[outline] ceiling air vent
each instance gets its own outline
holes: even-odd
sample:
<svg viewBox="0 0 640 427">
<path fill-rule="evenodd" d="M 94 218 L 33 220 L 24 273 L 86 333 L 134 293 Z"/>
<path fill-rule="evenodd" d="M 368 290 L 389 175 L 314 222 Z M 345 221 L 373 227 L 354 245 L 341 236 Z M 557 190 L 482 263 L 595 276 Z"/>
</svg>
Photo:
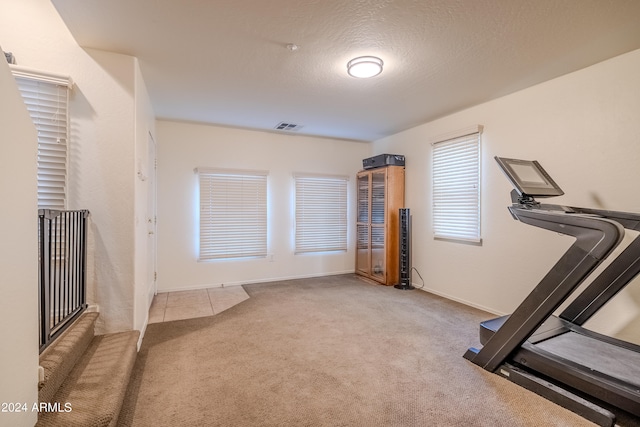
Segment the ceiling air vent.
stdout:
<svg viewBox="0 0 640 427">
<path fill-rule="evenodd" d="M 275 126 L 276 131 L 277 130 L 288 131 L 296 131 L 298 130 L 303 126 L 295 124 L 291 123 L 281 122 L 279 124 Z"/>
</svg>

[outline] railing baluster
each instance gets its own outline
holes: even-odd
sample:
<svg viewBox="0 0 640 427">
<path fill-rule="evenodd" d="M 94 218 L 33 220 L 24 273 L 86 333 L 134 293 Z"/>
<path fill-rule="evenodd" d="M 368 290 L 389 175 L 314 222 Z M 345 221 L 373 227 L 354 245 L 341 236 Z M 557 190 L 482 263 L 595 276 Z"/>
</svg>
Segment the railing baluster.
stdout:
<svg viewBox="0 0 640 427">
<path fill-rule="evenodd" d="M 65 237 L 61 243 L 62 247 L 62 260 L 63 272 L 64 296 L 63 301 L 64 301 L 62 313 L 65 316 L 72 311 L 69 300 L 70 298 L 69 279 L 68 275 L 69 253 L 68 249 L 69 241 L 69 217 L 67 212 L 62 212 L 62 231 Z"/>
<path fill-rule="evenodd" d="M 74 265 L 76 252 L 75 249 L 75 233 L 77 232 L 75 226 L 75 220 L 76 214 L 69 212 L 69 240 L 68 249 L 70 260 L 68 266 L 68 278 L 70 290 L 70 296 L 69 303 L 70 307 L 76 307 L 77 283 L 75 282 Z"/>
<path fill-rule="evenodd" d="M 51 315 L 52 321 L 51 330 L 57 322 L 57 309 L 59 298 L 58 285 L 57 287 L 59 269 L 57 267 L 59 240 L 57 222 L 56 216 L 52 220 L 52 240 L 50 243 L 52 247 L 52 257 L 50 265 L 50 273 L 52 277 L 50 284 L 53 302 Z"/>
<path fill-rule="evenodd" d="M 61 248 L 62 244 L 60 220 L 60 216 L 59 215 L 55 217 L 55 239 L 54 243 L 55 247 L 55 254 L 54 263 L 55 267 L 54 272 L 55 277 L 54 286 L 54 291 L 56 295 L 56 300 L 54 306 L 55 313 L 54 320 L 56 324 L 60 322 L 62 295 L 61 278 L 62 274 L 61 263 Z"/>
</svg>

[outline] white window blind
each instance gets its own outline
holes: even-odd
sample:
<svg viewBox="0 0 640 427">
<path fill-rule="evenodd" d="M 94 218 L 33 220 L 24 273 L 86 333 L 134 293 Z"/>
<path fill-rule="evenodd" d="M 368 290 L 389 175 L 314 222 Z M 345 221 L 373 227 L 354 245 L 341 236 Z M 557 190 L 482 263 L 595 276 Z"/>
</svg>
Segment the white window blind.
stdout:
<svg viewBox="0 0 640 427">
<path fill-rule="evenodd" d="M 267 173 L 260 171 L 230 171 L 218 169 L 198 168 L 200 203 L 200 247 L 199 260 L 257 257 L 266 257 L 267 253 Z"/>
<path fill-rule="evenodd" d="M 432 188 L 434 237 L 439 238 L 477 242 L 481 242 L 480 225 L 480 151 L 481 129 L 479 125 L 476 131 L 457 137 L 433 143 L 433 183 Z"/>
<path fill-rule="evenodd" d="M 11 67 L 21 94 L 36 128 L 38 137 L 38 208 L 46 208 L 64 210 L 66 205 L 67 154 L 68 148 L 68 111 L 69 89 L 73 83 L 67 78 L 29 71 L 15 67 Z"/>
<path fill-rule="evenodd" d="M 347 189 L 348 177 L 340 176 L 332 176 L 297 174 L 294 175 L 295 183 L 296 210 L 295 217 L 295 253 L 302 253 L 330 251 L 347 251 Z"/>
</svg>

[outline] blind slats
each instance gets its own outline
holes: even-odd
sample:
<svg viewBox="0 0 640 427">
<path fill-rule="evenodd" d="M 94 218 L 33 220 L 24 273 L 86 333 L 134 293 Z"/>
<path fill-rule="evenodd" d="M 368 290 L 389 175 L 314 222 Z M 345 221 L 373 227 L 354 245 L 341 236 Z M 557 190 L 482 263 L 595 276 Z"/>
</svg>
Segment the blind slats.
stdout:
<svg viewBox="0 0 640 427">
<path fill-rule="evenodd" d="M 14 76 L 28 111 L 37 131 L 38 137 L 38 208 L 64 209 L 66 196 L 68 123 L 68 96 L 70 82 L 61 82 L 53 81 L 45 76 L 41 78 L 33 74 L 26 76 L 16 72 Z"/>
<path fill-rule="evenodd" d="M 303 253 L 333 251 L 347 251 L 347 177 L 300 175 L 295 175 L 296 202 L 295 249 L 296 253 Z"/>
<path fill-rule="evenodd" d="M 253 175 L 249 172 L 230 172 L 205 169 L 198 169 L 200 189 L 200 249 L 199 260 L 205 260 L 252 257 L 266 257 L 267 253 L 267 175 L 261 172 Z"/>
<path fill-rule="evenodd" d="M 433 144 L 433 177 L 432 200 L 434 237 L 476 242 L 481 241 L 480 228 L 480 132 Z"/>
</svg>

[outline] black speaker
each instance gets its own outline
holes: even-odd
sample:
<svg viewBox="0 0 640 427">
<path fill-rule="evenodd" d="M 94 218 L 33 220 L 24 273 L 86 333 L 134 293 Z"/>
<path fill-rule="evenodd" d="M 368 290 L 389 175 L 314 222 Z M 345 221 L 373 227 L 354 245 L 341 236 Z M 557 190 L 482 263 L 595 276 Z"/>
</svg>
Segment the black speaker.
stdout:
<svg viewBox="0 0 640 427">
<path fill-rule="evenodd" d="M 407 290 L 415 289 L 415 287 L 411 285 L 411 223 L 410 208 L 400 208 L 399 211 L 399 283 L 393 286 L 398 289 Z"/>
<path fill-rule="evenodd" d="M 375 168 L 393 165 L 396 166 L 405 166 L 405 155 L 387 154 L 382 154 L 376 156 L 365 159 L 363 159 L 363 167 L 365 170 Z"/>
</svg>

